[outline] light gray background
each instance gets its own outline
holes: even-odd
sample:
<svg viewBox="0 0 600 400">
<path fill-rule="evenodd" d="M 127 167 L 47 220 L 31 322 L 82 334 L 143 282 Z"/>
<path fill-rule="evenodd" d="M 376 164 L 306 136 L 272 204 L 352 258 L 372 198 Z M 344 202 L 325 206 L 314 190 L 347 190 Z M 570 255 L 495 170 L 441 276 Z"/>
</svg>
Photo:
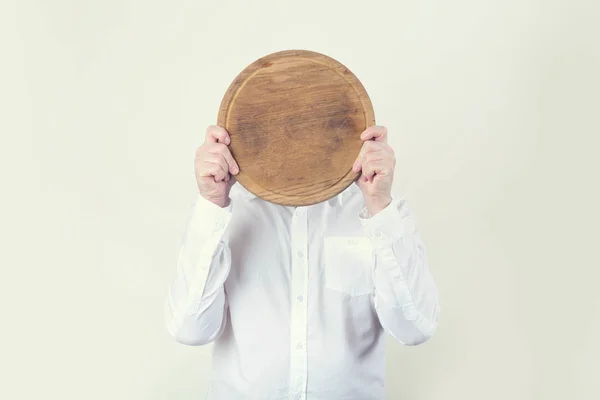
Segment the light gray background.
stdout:
<svg viewBox="0 0 600 400">
<path fill-rule="evenodd" d="M 387 364 L 389 398 L 418 400 L 600 399 L 600 317 L 598 236 L 598 149 L 600 90 L 599 5 L 598 1 L 470 0 L 444 1 L 295 1 L 21 1 L 2 1 L 0 17 L 2 172 L 1 399 L 200 399 L 207 388 L 210 347 L 192 348 L 176 344 L 167 336 L 161 315 L 165 291 L 173 273 L 184 225 L 196 192 L 192 160 L 207 124 L 215 123 L 221 97 L 236 74 L 256 58 L 277 50 L 300 48 L 323 52 L 345 63 L 361 79 L 372 98 L 378 123 L 388 126 L 398 160 L 396 185 L 416 211 L 442 301 L 442 322 L 434 339 L 421 347 L 404 348 L 390 340 Z"/>
</svg>

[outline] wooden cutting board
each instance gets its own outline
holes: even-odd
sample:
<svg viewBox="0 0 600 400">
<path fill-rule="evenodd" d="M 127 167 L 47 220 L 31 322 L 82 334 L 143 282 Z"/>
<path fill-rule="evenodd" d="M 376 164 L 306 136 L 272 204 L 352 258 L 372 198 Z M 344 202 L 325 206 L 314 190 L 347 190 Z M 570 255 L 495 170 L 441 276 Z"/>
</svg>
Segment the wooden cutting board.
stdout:
<svg viewBox="0 0 600 400">
<path fill-rule="evenodd" d="M 236 178 L 247 190 L 266 201 L 287 206 L 303 206 L 325 201 L 340 193 L 355 181 L 359 174 L 352 171 L 352 167 L 362 145 L 360 135 L 367 127 L 375 124 L 374 112 L 369 96 L 361 83 L 351 71 L 339 62 L 323 54 L 301 50 L 289 50 L 270 54 L 257 60 L 244 69 L 230 85 L 221 103 L 217 124 L 228 131 L 231 139 L 230 151 L 241 169 Z"/>
</svg>

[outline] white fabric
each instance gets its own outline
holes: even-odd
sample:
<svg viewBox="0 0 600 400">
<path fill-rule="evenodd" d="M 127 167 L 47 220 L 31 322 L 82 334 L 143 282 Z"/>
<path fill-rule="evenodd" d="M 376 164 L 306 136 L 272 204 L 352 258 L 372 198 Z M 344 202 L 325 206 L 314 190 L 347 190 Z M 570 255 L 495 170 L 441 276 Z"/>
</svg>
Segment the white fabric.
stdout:
<svg viewBox="0 0 600 400">
<path fill-rule="evenodd" d="M 354 184 L 335 198 L 312 206 L 295 208 L 275 205 L 257 198 L 237 184 L 232 189 L 230 207 L 220 208 L 199 196 L 188 224 L 178 260 L 178 269 L 167 296 L 165 315 L 168 330 L 177 341 L 189 345 L 201 345 L 213 342 L 213 368 L 208 400 L 267 399 L 300 399 L 313 400 L 356 399 L 384 399 L 384 331 L 405 345 L 418 345 L 430 338 L 437 326 L 439 310 L 438 292 L 428 269 L 424 247 L 416 231 L 414 219 L 404 200 L 396 199 L 384 210 L 372 217 L 367 216 L 361 192 Z"/>
</svg>

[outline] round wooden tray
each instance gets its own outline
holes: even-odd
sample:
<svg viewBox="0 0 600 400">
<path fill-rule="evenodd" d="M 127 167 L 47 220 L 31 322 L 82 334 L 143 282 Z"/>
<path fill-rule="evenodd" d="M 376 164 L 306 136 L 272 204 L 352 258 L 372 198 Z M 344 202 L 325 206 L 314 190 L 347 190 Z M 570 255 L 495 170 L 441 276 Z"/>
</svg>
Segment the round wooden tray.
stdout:
<svg viewBox="0 0 600 400">
<path fill-rule="evenodd" d="M 236 178 L 247 190 L 266 201 L 287 206 L 304 206 L 324 201 L 339 194 L 354 182 L 359 175 L 351 170 L 362 145 L 360 135 L 366 128 L 375 124 L 374 112 L 369 96 L 358 78 L 338 61 L 319 53 L 301 50 L 289 50 L 270 54 L 255 61 L 242 71 L 230 85 L 221 103 L 217 124 L 228 131 L 231 139 L 230 151 L 241 169 Z"/>
</svg>

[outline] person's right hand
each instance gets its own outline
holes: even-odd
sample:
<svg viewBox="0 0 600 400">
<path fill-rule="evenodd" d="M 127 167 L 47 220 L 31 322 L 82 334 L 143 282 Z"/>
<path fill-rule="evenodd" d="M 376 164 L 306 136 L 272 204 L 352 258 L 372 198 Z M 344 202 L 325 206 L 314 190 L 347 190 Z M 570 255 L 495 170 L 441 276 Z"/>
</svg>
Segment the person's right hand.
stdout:
<svg viewBox="0 0 600 400">
<path fill-rule="evenodd" d="M 195 174 L 198 187 L 200 194 L 206 199 L 221 207 L 225 207 L 229 205 L 229 193 L 231 188 L 235 182 L 234 176 L 239 172 L 239 167 L 233 158 L 229 150 L 230 138 L 228 132 L 224 129 L 218 126 L 208 126 L 206 133 L 205 142 L 197 149 L 195 159 Z"/>
</svg>

